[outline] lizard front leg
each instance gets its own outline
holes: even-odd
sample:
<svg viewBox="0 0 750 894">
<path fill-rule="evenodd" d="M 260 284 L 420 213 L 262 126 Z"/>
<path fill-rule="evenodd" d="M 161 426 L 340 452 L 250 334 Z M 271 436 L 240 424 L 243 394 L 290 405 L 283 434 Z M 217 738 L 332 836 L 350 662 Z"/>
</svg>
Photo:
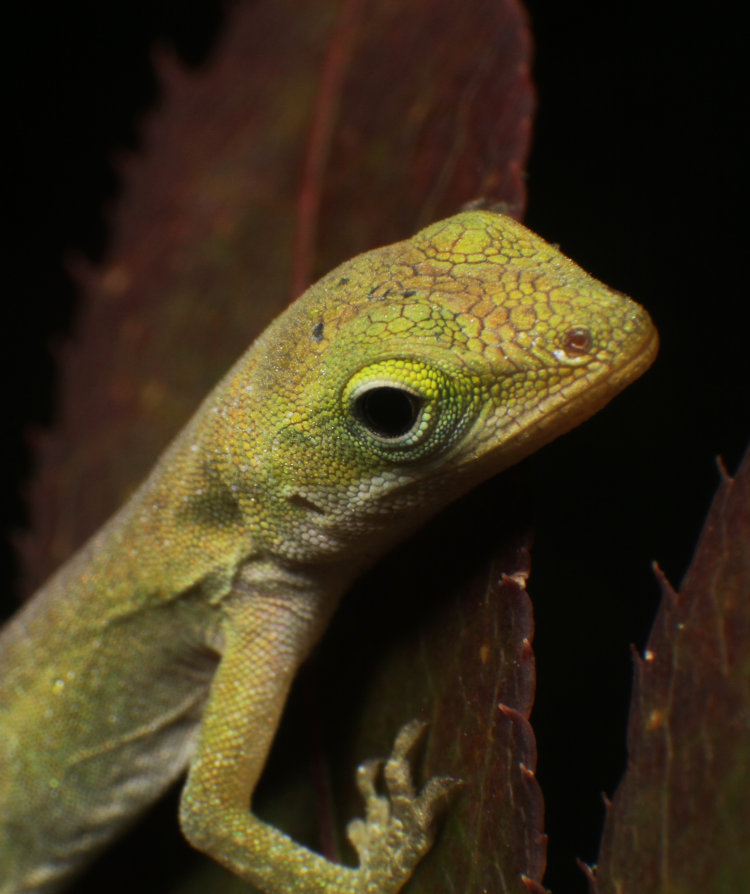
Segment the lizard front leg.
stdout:
<svg viewBox="0 0 750 894">
<path fill-rule="evenodd" d="M 263 768 L 293 677 L 309 642 L 315 621 L 298 604 L 265 598 L 251 598 L 229 613 L 225 629 L 225 649 L 211 688 L 195 753 L 181 800 L 180 819 L 183 831 L 190 843 L 266 894 L 389 894 L 400 890 L 432 843 L 432 827 L 437 806 L 454 782 L 438 778 L 431 780 L 420 795 L 413 791 L 407 756 L 420 731 L 420 724 L 407 724 L 397 738 L 393 754 L 384 767 L 389 797 L 376 794 L 374 780 L 379 764 L 373 761 L 360 768 L 358 783 L 366 803 L 366 818 L 350 824 L 349 835 L 359 855 L 360 865 L 354 869 L 330 861 L 300 845 L 279 830 L 254 816 L 250 808 L 251 796 Z"/>
</svg>

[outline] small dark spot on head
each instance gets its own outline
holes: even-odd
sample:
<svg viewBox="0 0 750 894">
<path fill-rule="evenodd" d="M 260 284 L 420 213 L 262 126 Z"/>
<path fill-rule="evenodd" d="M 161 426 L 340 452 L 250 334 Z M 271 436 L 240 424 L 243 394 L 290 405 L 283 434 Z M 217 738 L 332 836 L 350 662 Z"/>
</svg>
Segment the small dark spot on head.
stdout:
<svg viewBox="0 0 750 894">
<path fill-rule="evenodd" d="M 351 280 L 347 277 L 343 277 L 338 281 L 337 286 L 342 286 L 348 284 Z"/>
<path fill-rule="evenodd" d="M 404 298 L 408 298 L 412 297 L 416 294 L 416 290 L 407 290 L 403 292 L 403 296 Z"/>
<path fill-rule="evenodd" d="M 318 342 L 322 341 L 323 337 L 324 329 L 324 322 L 318 322 L 313 326 L 312 333 L 312 337 L 314 341 Z"/>
</svg>

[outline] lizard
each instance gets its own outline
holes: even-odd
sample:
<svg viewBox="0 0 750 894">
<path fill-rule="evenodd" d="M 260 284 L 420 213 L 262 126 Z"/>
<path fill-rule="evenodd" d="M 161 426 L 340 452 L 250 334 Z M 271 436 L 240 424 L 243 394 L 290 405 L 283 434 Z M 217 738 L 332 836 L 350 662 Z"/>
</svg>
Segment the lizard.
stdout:
<svg viewBox="0 0 750 894">
<path fill-rule="evenodd" d="M 428 226 L 409 239 L 359 255 L 335 268 L 292 303 L 256 340 L 211 393 L 126 504 L 22 607 L 0 634 L 0 893 L 47 894 L 64 889 L 87 862 L 185 772 L 178 819 L 186 840 L 265 894 L 385 894 L 401 890 L 433 840 L 435 824 L 455 780 L 434 776 L 417 792 L 409 764 L 422 724 L 412 720 L 399 732 L 385 765 L 386 795 L 375 790 L 379 762 L 367 762 L 357 773 L 366 813 L 347 827 L 359 865 L 341 865 L 306 848 L 252 814 L 251 801 L 296 671 L 315 645 L 347 587 L 375 559 L 443 506 L 592 415 L 651 364 L 659 339 L 645 309 L 604 285 L 514 219 L 491 210 L 469 210 Z"/>
</svg>

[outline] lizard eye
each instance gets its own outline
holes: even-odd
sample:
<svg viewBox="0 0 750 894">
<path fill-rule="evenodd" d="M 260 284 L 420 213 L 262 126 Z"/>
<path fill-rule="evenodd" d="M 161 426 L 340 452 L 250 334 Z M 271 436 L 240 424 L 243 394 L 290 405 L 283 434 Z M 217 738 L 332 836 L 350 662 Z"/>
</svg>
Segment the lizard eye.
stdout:
<svg viewBox="0 0 750 894">
<path fill-rule="evenodd" d="M 343 413 L 347 430 L 360 449 L 373 453 L 390 463 L 409 463 L 432 457 L 451 446 L 474 417 L 476 407 L 470 389 L 463 391 L 457 378 L 453 378 L 438 367 L 419 358 L 396 358 L 374 362 L 357 370 L 345 385 L 341 396 Z"/>
<path fill-rule="evenodd" d="M 405 437 L 418 425 L 424 404 L 424 400 L 416 394 L 402 387 L 391 385 L 378 384 L 361 391 L 355 398 L 353 404 L 354 413 L 366 428 L 377 437 L 389 441 Z"/>
</svg>

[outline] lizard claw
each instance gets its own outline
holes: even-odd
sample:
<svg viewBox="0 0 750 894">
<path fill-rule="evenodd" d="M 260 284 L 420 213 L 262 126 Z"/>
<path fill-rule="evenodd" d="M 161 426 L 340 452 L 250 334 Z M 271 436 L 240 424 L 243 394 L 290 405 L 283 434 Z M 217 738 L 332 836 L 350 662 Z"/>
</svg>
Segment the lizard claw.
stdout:
<svg viewBox="0 0 750 894">
<path fill-rule="evenodd" d="M 412 783 L 410 761 L 410 754 L 419 742 L 426 728 L 426 723 L 416 720 L 412 720 L 403 726 L 399 731 L 395 740 L 392 753 L 385 765 L 384 774 L 388 790 L 391 796 L 414 798 L 414 787 Z"/>
<path fill-rule="evenodd" d="M 418 794 L 412 780 L 410 761 L 411 753 L 423 734 L 427 724 L 414 720 L 402 727 L 396 738 L 391 756 L 386 760 L 368 760 L 358 767 L 357 784 L 365 802 L 365 818 L 352 821 L 347 828 L 348 837 L 358 852 L 366 892 L 396 892 L 406 882 L 417 863 L 430 847 L 434 836 L 434 823 L 447 797 L 461 782 L 449 777 L 432 777 Z M 387 793 L 379 794 L 376 789 L 376 780 L 382 769 Z"/>
</svg>

